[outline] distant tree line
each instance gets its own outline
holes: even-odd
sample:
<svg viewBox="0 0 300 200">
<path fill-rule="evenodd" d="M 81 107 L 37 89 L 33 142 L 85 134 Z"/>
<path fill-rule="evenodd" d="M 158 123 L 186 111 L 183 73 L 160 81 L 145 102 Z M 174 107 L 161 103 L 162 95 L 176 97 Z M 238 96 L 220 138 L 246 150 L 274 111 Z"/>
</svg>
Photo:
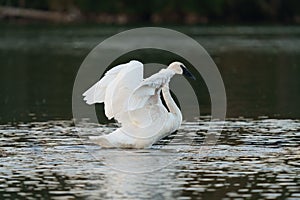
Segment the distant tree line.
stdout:
<svg viewBox="0 0 300 200">
<path fill-rule="evenodd" d="M 103 23 L 118 23 L 122 24 L 134 22 L 135 23 L 181 23 L 186 24 L 209 23 L 211 22 L 216 23 L 253 23 L 257 22 L 276 23 L 300 23 L 300 0 L 187 0 L 183 1 L 177 0 L 0 0 L 0 6 L 5 8 L 9 7 L 35 10 L 50 11 L 62 13 L 72 13 L 75 17 L 70 21 L 87 21 Z M 2 14 L 2 18 L 9 19 L 9 17 Z M 0 14 L 1 17 L 1 9 Z"/>
</svg>

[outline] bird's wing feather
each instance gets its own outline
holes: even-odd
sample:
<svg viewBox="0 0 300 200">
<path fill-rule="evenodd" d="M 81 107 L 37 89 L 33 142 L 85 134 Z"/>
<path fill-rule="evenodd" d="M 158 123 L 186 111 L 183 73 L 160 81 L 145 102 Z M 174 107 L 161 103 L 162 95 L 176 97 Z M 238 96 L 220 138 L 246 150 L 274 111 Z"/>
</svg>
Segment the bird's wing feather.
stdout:
<svg viewBox="0 0 300 200">
<path fill-rule="evenodd" d="M 86 91 L 83 94 L 84 98 L 84 102 L 85 100 L 87 104 L 91 105 L 97 103 L 103 103 L 104 101 L 106 89 L 109 83 L 111 83 L 116 77 L 121 70 L 126 68 L 126 64 L 122 64 L 115 67 L 114 67 L 105 73 L 105 76 L 101 78 L 101 79 Z"/>
<path fill-rule="evenodd" d="M 129 111 L 140 109 L 150 104 L 155 102 L 160 101 L 159 96 L 162 86 L 169 82 L 171 75 L 166 70 L 162 70 L 158 73 L 153 75 L 141 82 L 139 86 L 135 89 L 129 100 L 129 106 L 128 110 L 131 110 Z"/>
<path fill-rule="evenodd" d="M 104 102 L 105 106 L 105 115 L 110 119 L 114 117 L 118 120 L 118 115 L 122 113 L 127 111 L 126 104 L 127 106 L 128 99 L 133 90 L 142 82 L 143 78 L 143 64 L 138 61 L 131 61 L 125 64 L 119 65 L 115 67 L 108 71 L 102 79 L 89 89 L 83 94 L 85 96 L 84 100 L 86 100 L 88 104 L 99 103 Z"/>
<path fill-rule="evenodd" d="M 127 111 L 128 99 L 132 93 L 135 88 L 142 82 L 143 78 L 143 65 L 139 62 L 130 62 L 130 66 L 120 72 L 114 81 L 109 84 L 108 88 L 110 89 L 106 91 L 105 98 L 105 112 L 106 116 L 110 119 L 113 117 L 119 121 L 118 118 L 119 114 L 121 114 Z"/>
</svg>

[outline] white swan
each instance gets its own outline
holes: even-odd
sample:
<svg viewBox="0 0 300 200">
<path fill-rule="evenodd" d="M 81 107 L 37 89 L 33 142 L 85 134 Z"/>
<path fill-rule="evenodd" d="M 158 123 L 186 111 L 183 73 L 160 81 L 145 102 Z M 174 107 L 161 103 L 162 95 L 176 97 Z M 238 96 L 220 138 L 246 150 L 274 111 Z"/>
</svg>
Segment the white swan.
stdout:
<svg viewBox="0 0 300 200">
<path fill-rule="evenodd" d="M 115 118 L 122 126 L 110 134 L 102 136 L 90 137 L 93 142 L 107 148 L 115 147 L 124 148 L 145 148 L 150 146 L 157 141 L 175 131 L 180 127 L 182 120 L 182 114 L 172 98 L 168 87 L 170 79 L 176 74 L 183 74 L 194 79 L 195 78 L 181 62 L 173 62 L 165 69 L 160 70 L 159 72 L 143 80 L 143 63 L 133 60 L 128 63 L 119 65 L 107 71 L 104 77 L 90 88 L 83 94 L 85 100 L 87 104 L 104 103 L 105 115 L 110 119 Z M 166 103 L 167 109 L 163 104 L 160 97 L 161 92 Z"/>
</svg>

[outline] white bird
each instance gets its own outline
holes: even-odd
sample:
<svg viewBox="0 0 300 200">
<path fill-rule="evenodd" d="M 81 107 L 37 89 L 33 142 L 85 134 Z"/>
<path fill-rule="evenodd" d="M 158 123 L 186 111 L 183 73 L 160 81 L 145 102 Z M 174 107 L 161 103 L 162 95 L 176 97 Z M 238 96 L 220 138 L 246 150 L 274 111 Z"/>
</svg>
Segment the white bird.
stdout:
<svg viewBox="0 0 300 200">
<path fill-rule="evenodd" d="M 170 95 L 169 86 L 170 79 L 176 74 L 182 74 L 194 79 L 195 78 L 181 62 L 172 62 L 166 69 L 162 69 L 157 73 L 143 80 L 143 65 L 140 61 L 133 60 L 128 63 L 119 65 L 106 72 L 104 77 L 90 88 L 83 94 L 85 102 L 90 105 L 97 103 L 104 103 L 105 114 L 108 119 L 114 119 L 121 123 L 121 127 L 107 135 L 90 137 L 90 140 L 104 148 L 111 148 L 115 147 L 122 148 L 147 148 L 157 141 L 175 131 L 180 127 L 182 120 L 182 115 L 180 110 Z M 167 108 L 163 104 L 159 93 L 163 95 Z"/>
</svg>

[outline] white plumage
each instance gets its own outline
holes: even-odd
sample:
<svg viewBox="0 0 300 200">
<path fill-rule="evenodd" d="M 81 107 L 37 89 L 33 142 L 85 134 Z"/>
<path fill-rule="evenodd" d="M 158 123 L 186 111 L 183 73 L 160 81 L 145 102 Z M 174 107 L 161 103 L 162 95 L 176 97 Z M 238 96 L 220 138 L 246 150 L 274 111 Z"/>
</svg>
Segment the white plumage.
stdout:
<svg viewBox="0 0 300 200">
<path fill-rule="evenodd" d="M 110 119 L 115 118 L 122 126 L 108 135 L 89 137 L 93 142 L 98 144 L 103 147 L 138 148 L 147 148 L 160 139 L 172 133 L 180 127 L 182 120 L 182 116 L 180 111 L 171 96 L 168 85 L 171 78 L 176 74 L 184 74 L 194 78 L 181 62 L 172 62 L 168 68 L 160 70 L 159 72 L 143 80 L 143 63 L 133 60 L 128 63 L 119 65 L 107 71 L 104 77 L 90 88 L 83 94 L 85 100 L 87 104 L 104 103 L 105 115 Z M 168 108 L 163 105 L 160 96 L 161 91 Z"/>
</svg>

